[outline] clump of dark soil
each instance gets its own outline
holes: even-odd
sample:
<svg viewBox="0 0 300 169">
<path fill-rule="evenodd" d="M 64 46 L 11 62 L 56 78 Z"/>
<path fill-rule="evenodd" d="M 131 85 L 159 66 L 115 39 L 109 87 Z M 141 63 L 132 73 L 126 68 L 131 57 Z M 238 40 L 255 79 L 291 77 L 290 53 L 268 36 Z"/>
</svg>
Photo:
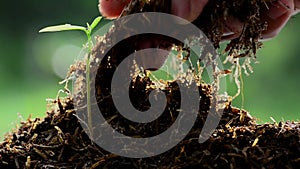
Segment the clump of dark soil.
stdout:
<svg viewBox="0 0 300 169">
<path fill-rule="evenodd" d="M 74 84 L 74 93 L 68 97 L 57 99 L 52 103 L 52 107 L 47 113 L 46 117 L 42 119 L 27 119 L 17 130 L 6 136 L 5 140 L 0 145 L 0 168 L 116 168 L 205 168 L 297 168 L 300 163 L 300 124 L 296 122 L 283 122 L 271 124 L 257 124 L 248 112 L 232 107 L 229 100 L 224 102 L 224 112 L 217 128 L 207 141 L 201 144 L 197 140 L 211 108 L 214 104 L 215 95 L 213 86 L 205 83 L 198 83 L 198 89 L 193 92 L 199 93 L 200 101 L 197 120 L 188 135 L 176 146 L 162 154 L 146 158 L 128 158 L 119 156 L 106 151 L 91 140 L 81 122 L 87 120 L 86 114 L 87 110 L 86 99 L 86 61 L 78 61 L 71 68 L 70 73 L 75 77 Z M 96 101 L 91 104 L 92 112 L 99 108 L 103 116 L 115 130 L 126 135 L 138 137 L 150 137 L 163 132 L 173 124 L 180 110 L 181 97 L 177 82 L 165 82 L 165 88 L 161 90 L 165 93 L 167 100 L 167 105 L 162 115 L 155 121 L 145 124 L 138 124 L 126 119 L 119 113 L 112 100 L 111 87 L 112 76 L 123 59 L 138 49 L 138 44 L 150 38 L 162 38 L 161 44 L 165 47 L 175 45 L 189 53 L 189 49 L 183 49 L 181 42 L 168 37 L 147 34 L 130 37 L 116 44 L 113 43 L 118 31 L 124 27 L 125 23 L 114 26 L 104 37 L 98 37 L 98 41 L 93 50 L 90 66 L 95 80 L 91 81 L 91 93 L 96 96 Z M 222 24 L 228 15 L 238 15 L 239 19 L 245 22 L 244 31 L 240 37 L 230 42 L 227 48 L 228 52 L 240 51 L 241 56 L 253 56 L 261 45 L 258 40 L 265 27 L 265 23 L 259 19 L 260 12 L 267 1 L 263 0 L 239 1 L 222 1 L 212 0 L 206 10 L 206 15 L 210 16 L 207 22 L 199 25 L 216 47 L 220 44 L 223 28 Z M 130 86 L 129 94 L 132 104 L 139 110 L 147 110 L 150 106 L 149 95 L 154 88 L 151 79 L 146 76 L 134 76 Z M 156 1 L 134 0 L 123 13 L 123 15 L 140 12 L 150 11 L 169 12 L 170 1 Z M 99 63 L 104 52 L 104 59 Z M 95 125 L 100 128 L 103 124 L 99 124 Z M 93 129 L 88 129 L 92 132 L 98 132 Z"/>
</svg>

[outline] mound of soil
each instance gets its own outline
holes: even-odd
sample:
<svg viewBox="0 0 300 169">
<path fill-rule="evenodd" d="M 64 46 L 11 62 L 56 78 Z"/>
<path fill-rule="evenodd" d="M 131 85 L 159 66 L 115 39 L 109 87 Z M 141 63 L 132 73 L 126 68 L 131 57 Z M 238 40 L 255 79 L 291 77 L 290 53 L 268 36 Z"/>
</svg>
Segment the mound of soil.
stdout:
<svg viewBox="0 0 300 169">
<path fill-rule="evenodd" d="M 170 150 L 162 154 L 152 157 L 140 159 L 126 158 L 112 154 L 102 149 L 92 142 L 83 130 L 73 105 L 72 99 L 68 98 L 61 100 L 57 100 L 53 103 L 57 108 L 47 112 L 47 116 L 43 119 L 29 119 L 21 125 L 19 129 L 6 137 L 6 139 L 0 145 L 0 168 L 71 168 L 107 168 L 111 169 L 126 168 L 212 168 L 297 168 L 300 163 L 300 124 L 295 122 L 283 122 L 271 124 L 256 124 L 255 120 L 246 112 L 232 107 L 228 104 L 220 122 L 216 130 L 210 138 L 210 139 L 200 145 L 198 140 L 202 125 L 205 121 L 207 114 L 209 98 L 209 86 L 202 86 L 200 91 L 202 98 L 202 106 L 199 112 L 198 118 L 193 128 L 183 141 Z M 167 117 L 166 120 L 160 122 L 163 124 L 167 121 Z M 243 118 L 241 122 L 241 114 Z M 143 130 L 142 126 L 139 130 Z"/>
<path fill-rule="evenodd" d="M 86 131 L 86 126 L 82 126 L 82 121 L 88 121 L 87 113 L 86 61 L 78 61 L 71 68 L 69 74 L 75 77 L 74 84 L 74 93 L 68 97 L 54 100 L 45 118 L 27 119 L 17 130 L 6 136 L 4 141 L 0 145 L 0 168 L 116 168 L 205 168 L 297 168 L 300 163 L 300 124 L 296 122 L 283 122 L 271 124 L 257 124 L 248 112 L 232 107 L 229 100 L 224 102 L 224 111 L 218 126 L 206 142 L 200 144 L 198 139 L 211 107 L 216 106 L 214 102 L 214 87 L 204 83 L 198 83 L 198 89 L 193 92 L 199 93 L 200 101 L 197 119 L 192 129 L 182 141 L 171 149 L 159 155 L 146 158 L 127 158 L 110 153 L 94 143 L 95 139 L 91 140 Z M 103 37 L 99 37 L 91 55 L 90 66 L 90 73 L 96 75 L 94 81 L 90 82 L 91 87 L 91 93 L 96 95 L 96 100 L 90 107 L 92 111 L 100 109 L 104 117 L 115 130 L 124 134 L 139 137 L 148 137 L 156 135 L 166 130 L 176 119 L 180 110 L 181 96 L 177 82 L 165 82 L 165 88 L 161 90 L 165 93 L 167 100 L 166 108 L 160 118 L 148 124 L 137 124 L 124 118 L 117 110 L 112 99 L 111 90 L 111 83 L 113 74 L 121 61 L 137 49 L 139 43 L 155 36 L 147 34 L 127 38 L 111 48 L 115 34 L 119 28 L 124 27 L 124 24 L 116 25 Z M 206 23 L 198 25 L 213 43 L 215 47 L 219 45 L 223 31 L 223 24 L 228 15 L 238 15 L 239 19 L 245 22 L 244 31 L 240 37 L 230 42 L 227 48 L 228 52 L 240 51 L 241 56 L 253 56 L 261 45 L 258 40 L 266 24 L 259 19 L 259 15 L 265 2 L 272 2 L 267 0 L 235 1 L 225 1 L 211 0 L 204 13 L 210 16 Z M 148 76 L 136 76 L 130 85 L 129 94 L 132 104 L 139 110 L 146 110 L 150 107 L 149 95 L 153 89 L 153 83 Z M 168 0 L 157 1 L 147 0 L 133 0 L 128 7 L 124 10 L 123 15 L 133 13 L 149 11 L 168 12 L 170 4 Z M 176 45 L 182 48 L 182 44 L 171 38 L 163 37 L 164 46 Z M 106 53 L 105 59 L 98 63 L 103 53 Z M 97 124 L 94 120 L 95 128 L 100 128 L 104 124 Z M 93 128 L 88 128 L 92 133 L 98 131 Z"/>
</svg>

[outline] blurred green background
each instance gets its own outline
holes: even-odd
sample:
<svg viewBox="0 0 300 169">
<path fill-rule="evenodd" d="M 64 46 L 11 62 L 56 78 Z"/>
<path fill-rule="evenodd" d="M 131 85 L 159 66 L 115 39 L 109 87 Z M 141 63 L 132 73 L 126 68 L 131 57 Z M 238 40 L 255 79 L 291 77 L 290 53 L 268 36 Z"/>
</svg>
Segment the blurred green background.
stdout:
<svg viewBox="0 0 300 169">
<path fill-rule="evenodd" d="M 2 2 L 0 13 L 1 13 L 0 42 L 0 76 L 1 80 L 0 87 L 0 138 L 3 139 L 3 134 L 16 127 L 21 120 L 26 120 L 30 113 L 34 117 L 44 117 L 47 110 L 47 98 L 55 98 L 58 90 L 64 87 L 58 84 L 64 77 L 70 64 L 74 63 L 74 60 L 80 56 L 80 51 L 83 43 L 85 43 L 85 37 L 83 33 L 79 32 L 70 32 L 39 34 L 37 31 L 46 26 L 68 23 L 78 24 L 84 26 L 86 22 L 91 22 L 98 14 L 98 0 L 88 1 L 54 0 L 39 1 L 35 0 L 29 1 L 8 1 Z M 300 16 L 292 18 L 282 32 L 275 39 L 265 42 L 263 49 L 259 51 L 258 58 L 259 64 L 253 65 L 255 73 L 248 77 L 244 76 L 245 85 L 244 87 L 245 103 L 244 108 L 249 111 L 262 122 L 270 121 L 270 115 L 276 120 L 299 120 L 300 111 L 298 106 L 300 99 L 300 91 L 299 87 L 300 79 L 300 45 Z M 233 81 L 226 84 L 231 95 L 236 91 Z M 241 99 L 239 96 L 234 102 L 234 106 L 241 107 Z"/>
</svg>

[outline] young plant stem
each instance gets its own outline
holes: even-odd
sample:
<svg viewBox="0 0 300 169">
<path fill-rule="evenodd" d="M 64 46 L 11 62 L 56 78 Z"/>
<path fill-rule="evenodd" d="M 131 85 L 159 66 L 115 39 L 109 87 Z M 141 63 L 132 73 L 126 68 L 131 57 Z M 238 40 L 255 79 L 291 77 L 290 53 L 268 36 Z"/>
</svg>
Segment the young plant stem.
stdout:
<svg viewBox="0 0 300 169">
<path fill-rule="evenodd" d="M 86 61 L 86 89 L 87 95 L 86 93 L 87 101 L 87 108 L 88 122 L 88 126 L 90 133 L 90 137 L 92 141 L 94 137 L 93 134 L 93 128 L 92 117 L 91 104 L 91 100 L 90 75 L 90 60 L 92 56 L 92 50 L 93 46 L 92 37 L 92 33 L 93 29 L 97 26 L 100 21 L 101 21 L 102 17 L 96 17 L 90 26 L 87 22 L 87 28 L 85 31 L 88 40 L 87 45 L 88 49 L 88 53 Z"/>
<path fill-rule="evenodd" d="M 93 128 L 92 119 L 91 102 L 91 96 L 90 79 L 90 61 L 92 49 L 93 44 L 92 43 L 91 37 L 90 33 L 92 32 L 87 31 L 88 42 L 87 47 L 88 45 L 88 53 L 86 61 L 86 87 L 87 105 L 87 109 L 88 121 L 88 125 L 90 132 L 90 137 L 93 141 Z"/>
<path fill-rule="evenodd" d="M 86 47 L 88 48 L 88 52 L 86 60 L 86 90 L 87 108 L 88 122 L 88 126 L 90 133 L 90 137 L 92 141 L 93 139 L 93 131 L 92 116 L 91 105 L 91 101 L 90 72 L 90 62 L 92 55 L 92 50 L 93 46 L 92 37 L 91 37 L 93 29 L 98 25 L 102 18 L 100 15 L 99 17 L 95 18 L 91 25 L 90 26 L 87 22 L 87 26 L 85 29 L 85 27 L 68 24 L 52 26 L 47 27 L 40 30 L 39 32 L 52 32 L 67 31 L 76 30 L 85 32 L 88 41 L 87 42 Z M 67 80 L 64 81 L 67 83 Z"/>
</svg>

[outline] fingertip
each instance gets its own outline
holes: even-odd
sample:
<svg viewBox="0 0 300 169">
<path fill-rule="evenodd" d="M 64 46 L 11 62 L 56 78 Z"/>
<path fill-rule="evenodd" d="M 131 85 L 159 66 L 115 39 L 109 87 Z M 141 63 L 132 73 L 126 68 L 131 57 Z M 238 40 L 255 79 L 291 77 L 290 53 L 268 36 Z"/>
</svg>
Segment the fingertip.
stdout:
<svg viewBox="0 0 300 169">
<path fill-rule="evenodd" d="M 263 40 L 267 40 L 276 37 L 282 29 L 286 24 L 290 18 L 293 14 L 294 10 L 294 3 L 290 1 L 284 0 L 280 0 L 275 3 L 271 4 L 269 8 L 263 16 L 263 20 L 267 22 L 267 30 L 264 31 L 262 36 Z"/>
<path fill-rule="evenodd" d="M 270 19 L 270 20 L 267 21 L 268 25 L 267 26 L 267 30 L 263 32 L 263 33 L 262 37 L 264 41 L 265 40 L 271 39 L 277 36 L 288 21 L 290 17 L 290 14 L 287 14 L 283 15 L 275 20 L 275 21 Z"/>
<path fill-rule="evenodd" d="M 208 0 L 172 0 L 172 2 L 171 13 L 175 15 L 185 19 L 191 22 L 198 18 L 198 16 L 202 13 L 203 9 L 208 2 Z"/>
<path fill-rule="evenodd" d="M 298 14 L 299 12 L 300 14 L 300 0 L 295 0 L 294 2 L 295 6 L 294 9 L 295 7 L 294 11 L 295 10 L 293 14 L 294 15 Z"/>
<path fill-rule="evenodd" d="M 125 6 L 129 4 L 131 0 L 99 0 L 99 6 L 98 4 L 99 11 L 101 14 L 103 16 L 108 19 L 114 19 L 118 17 L 119 17 Z"/>
</svg>

